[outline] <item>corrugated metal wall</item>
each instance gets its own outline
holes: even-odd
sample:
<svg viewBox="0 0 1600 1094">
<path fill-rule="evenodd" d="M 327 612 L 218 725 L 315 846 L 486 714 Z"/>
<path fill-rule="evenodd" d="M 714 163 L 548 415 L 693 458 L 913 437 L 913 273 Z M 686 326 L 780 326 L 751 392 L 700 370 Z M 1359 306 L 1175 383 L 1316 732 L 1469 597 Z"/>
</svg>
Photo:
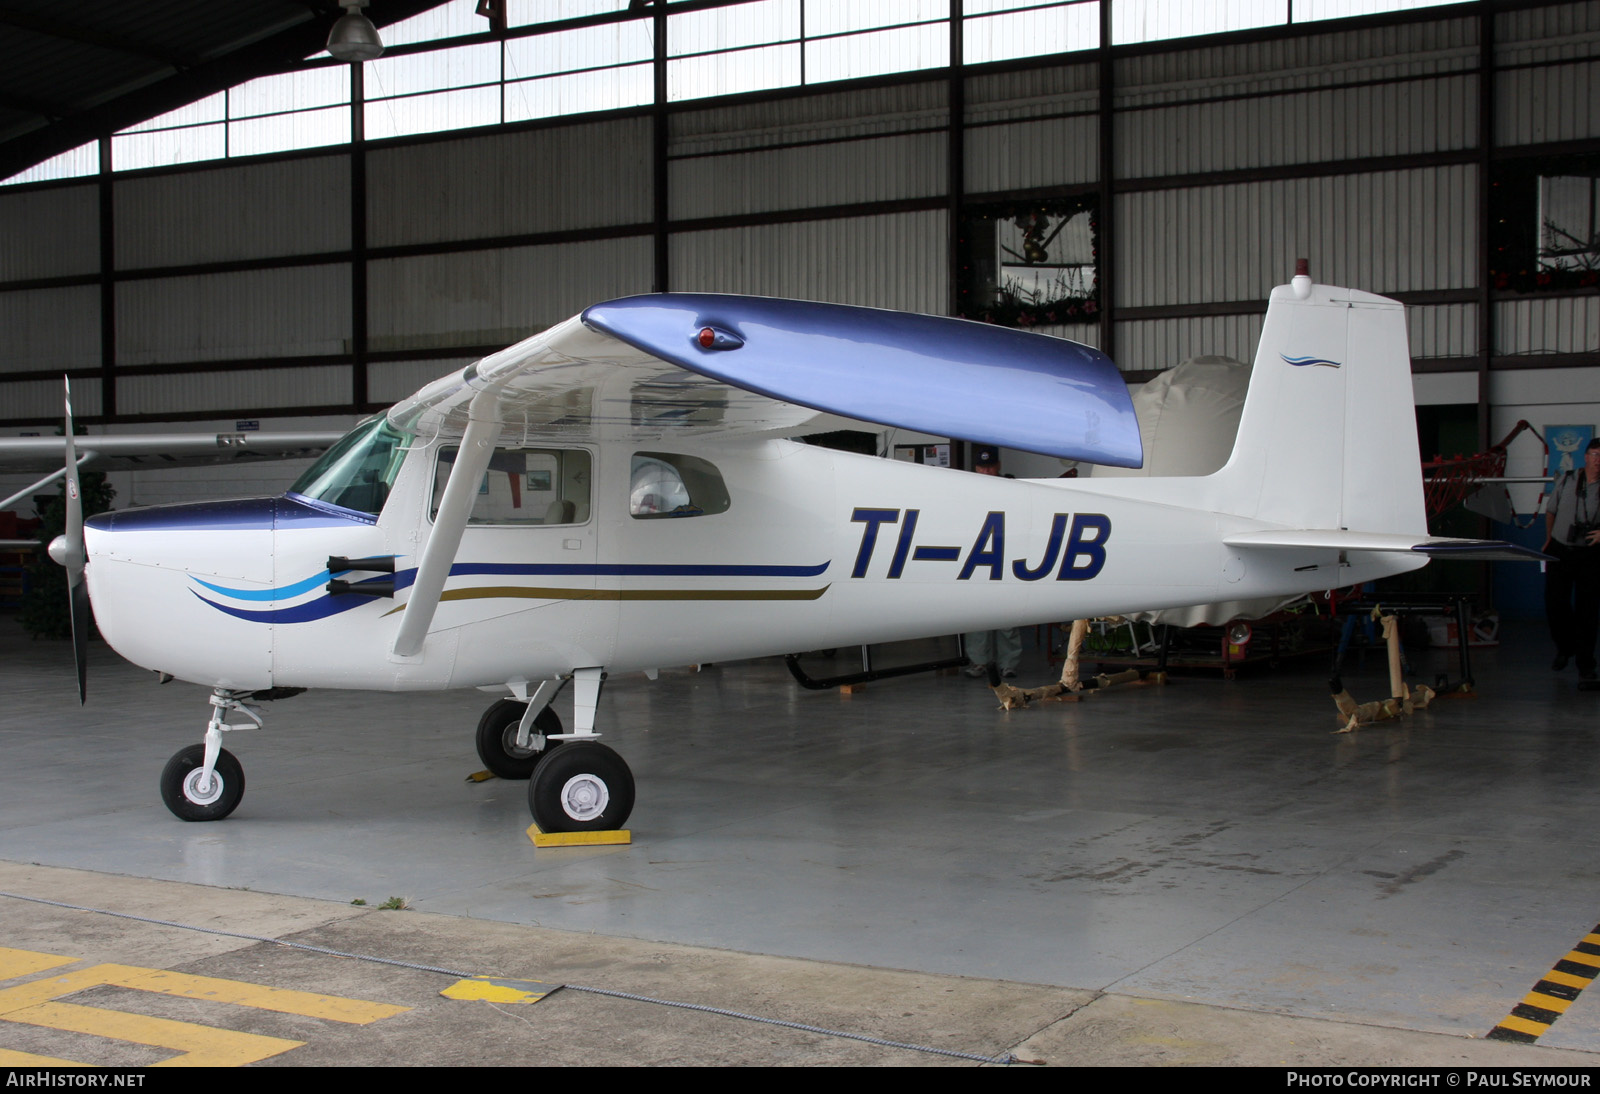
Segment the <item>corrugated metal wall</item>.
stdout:
<svg viewBox="0 0 1600 1094">
<path fill-rule="evenodd" d="M 62 380 L 58 377 L 50 379 L 11 381 L 4 385 L 5 412 L 8 417 L 61 420 L 63 414 L 64 392 Z M 101 414 L 101 383 L 97 378 L 81 377 L 73 382 L 72 393 L 75 414 L 82 416 Z M 22 478 L 7 494 L 37 479 L 37 474 Z"/>
<path fill-rule="evenodd" d="M 1414 358 L 1467 358 L 1478 354 L 1478 306 L 1474 304 L 1450 304 L 1430 306 L 1411 306 L 1407 308 L 1411 353 Z"/>
<path fill-rule="evenodd" d="M 236 407 L 281 410 L 303 407 L 329 407 L 349 404 L 351 397 L 349 369 L 326 366 L 306 366 L 246 372 L 197 373 L 121 376 L 116 384 L 120 412 L 130 414 L 164 414 L 197 412 L 219 407 Z"/>
<path fill-rule="evenodd" d="M 1496 132 L 1498 144 L 1511 145 L 1581 139 L 1600 135 L 1600 59 L 1600 3 L 1588 3 L 1558 5 L 1505 13 L 1496 18 L 1497 64 L 1516 67 L 1499 74 L 1497 88 Z"/>
<path fill-rule="evenodd" d="M 595 123 L 483 135 L 372 150 L 368 157 L 368 242 L 373 247 L 460 240 L 641 223 L 651 219 L 650 121 L 638 117 Z"/>
<path fill-rule="evenodd" d="M 206 274 L 129 281 L 117 284 L 117 363 L 133 365 L 348 353 L 350 335 L 350 271 L 347 263 L 315 266 Z M 262 374 L 262 394 L 273 391 L 277 383 L 270 375 Z"/>
<path fill-rule="evenodd" d="M 1476 169 L 1466 165 L 1364 174 L 1339 175 L 1131 193 L 1119 198 L 1118 305 L 1132 307 L 1202 302 L 1263 300 L 1273 286 L 1287 282 L 1297 257 L 1308 257 L 1316 280 L 1382 293 L 1464 287 L 1476 283 Z"/>
<path fill-rule="evenodd" d="M 1099 176 L 1097 67 L 1080 63 L 1045 69 L 1031 69 L 970 77 L 966 86 L 965 188 L 970 195 L 1092 182 Z"/>
<path fill-rule="evenodd" d="M 1423 20 L 1403 24 L 1346 29 L 1331 26 L 1317 33 L 1255 41 L 1197 38 L 1193 48 L 1142 53 L 1117 62 L 1118 107 L 1260 91 L 1286 92 L 1355 81 L 1437 74 L 1470 67 L 1478 42 L 1475 17 L 1442 10 Z"/>
<path fill-rule="evenodd" d="M 1128 111 L 1120 117 L 1117 173 L 1122 177 L 1143 177 L 1460 149 L 1475 143 L 1475 101 L 1477 81 L 1473 74 L 1421 79 Z"/>
<path fill-rule="evenodd" d="M 644 236 L 584 242 L 416 256 L 375 261 L 369 267 L 369 315 L 371 347 L 374 352 L 457 345 L 505 345 L 567 318 L 596 301 L 650 291 L 651 240 Z"/>
<path fill-rule="evenodd" d="M 95 273 L 100 269 L 98 191 L 96 186 L 73 185 L 50 189 L 23 191 L 6 195 L 0 202 L 0 282 Z"/>
<path fill-rule="evenodd" d="M 674 112 L 669 122 L 669 155 L 678 156 L 766 147 L 778 143 L 884 135 L 946 124 L 946 85 L 940 81 L 912 83 L 756 101 Z"/>
<path fill-rule="evenodd" d="M 0 371 L 11 372 L 72 369 L 98 366 L 100 362 L 99 318 L 100 314 L 99 291 L 96 285 L 0 292 Z"/>
<path fill-rule="evenodd" d="M 118 269 L 169 266 L 346 250 L 351 245 L 349 161 L 346 155 L 326 155 L 119 180 L 114 189 L 115 252 Z"/>
<path fill-rule="evenodd" d="M 1164 319 L 1118 323 L 1116 332 L 1118 364 L 1125 370 L 1164 370 L 1175 366 L 1190 357 L 1204 355 L 1226 356 L 1248 363 L 1252 363 L 1264 316 L 1260 314 L 1235 315 Z"/>
<path fill-rule="evenodd" d="M 944 312 L 947 289 L 946 233 L 947 215 L 942 209 L 912 213 L 754 226 L 675 234 L 672 239 L 672 284 L 676 290 L 739 293 L 790 297 L 934 313 Z"/>
<path fill-rule="evenodd" d="M 374 401 L 382 403 L 397 402 L 444 375 L 460 372 L 470 362 L 470 358 L 433 358 L 420 360 L 376 362 L 368 366 L 369 395 Z"/>
<path fill-rule="evenodd" d="M 1118 177 L 1135 178 L 1453 150 L 1472 146 L 1476 138 L 1476 42 L 1476 27 L 1470 18 L 1243 44 L 1226 44 L 1132 58 L 1117 65 Z"/>
<path fill-rule="evenodd" d="M 930 196 L 945 192 L 946 135 L 941 131 L 816 145 L 810 144 L 675 160 L 671 168 L 669 191 L 672 219 L 679 220 Z"/>
<path fill-rule="evenodd" d="M 1500 302 L 1496 304 L 1496 354 L 1571 353 L 1600 351 L 1600 296 L 1566 297 Z"/>
<path fill-rule="evenodd" d="M 932 83 L 768 101 L 676 113 L 669 122 L 669 198 L 671 219 L 682 220 L 931 196 L 945 192 L 946 117 L 944 84 Z"/>
</svg>

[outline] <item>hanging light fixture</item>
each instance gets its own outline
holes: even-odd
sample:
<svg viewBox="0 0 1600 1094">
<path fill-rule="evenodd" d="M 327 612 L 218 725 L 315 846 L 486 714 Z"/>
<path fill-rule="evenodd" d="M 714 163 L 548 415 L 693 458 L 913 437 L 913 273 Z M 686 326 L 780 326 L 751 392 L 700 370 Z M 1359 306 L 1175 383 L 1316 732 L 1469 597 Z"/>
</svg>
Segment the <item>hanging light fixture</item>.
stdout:
<svg viewBox="0 0 1600 1094">
<path fill-rule="evenodd" d="M 334 24 L 327 39 L 327 51 L 337 60 L 349 62 L 363 62 L 375 59 L 383 53 L 384 46 L 376 28 L 360 10 L 368 5 L 366 0 L 339 0 L 345 12 Z"/>
</svg>

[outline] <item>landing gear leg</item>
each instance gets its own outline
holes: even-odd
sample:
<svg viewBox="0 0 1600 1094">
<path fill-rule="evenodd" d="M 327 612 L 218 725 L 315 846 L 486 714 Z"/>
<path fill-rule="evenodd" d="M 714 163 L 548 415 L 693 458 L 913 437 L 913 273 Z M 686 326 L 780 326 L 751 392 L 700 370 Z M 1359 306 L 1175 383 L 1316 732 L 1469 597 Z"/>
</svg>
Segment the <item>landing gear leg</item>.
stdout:
<svg viewBox="0 0 1600 1094">
<path fill-rule="evenodd" d="M 232 813 L 242 799 L 245 784 L 242 766 L 232 754 L 221 747 L 222 732 L 236 729 L 259 728 L 263 722 L 259 710 L 242 701 L 253 692 L 216 688 L 209 700 L 213 708 L 202 745 L 191 745 L 181 750 L 171 758 L 162 773 L 160 783 L 163 801 L 175 816 L 188 821 L 220 820 Z M 225 719 L 228 712 L 243 714 L 254 725 L 231 725 Z"/>
<path fill-rule="evenodd" d="M 516 698 L 498 700 L 487 709 L 479 723 L 476 741 L 478 753 L 485 767 L 499 778 L 513 780 L 530 778 L 537 764 L 550 749 L 561 743 L 556 737 L 563 733 L 559 715 L 548 705 L 565 684 L 565 679 L 545 681 L 529 697 L 525 683 L 515 687 Z"/>
<path fill-rule="evenodd" d="M 615 751 L 598 742 L 594 727 L 598 698 L 605 678 L 602 668 L 583 668 L 574 671 L 574 729 L 555 738 L 567 742 L 560 749 L 546 754 L 533 771 L 529 789 L 529 805 L 535 821 L 544 832 L 602 831 L 620 828 L 630 815 L 635 795 L 634 779 L 627 765 Z"/>
</svg>

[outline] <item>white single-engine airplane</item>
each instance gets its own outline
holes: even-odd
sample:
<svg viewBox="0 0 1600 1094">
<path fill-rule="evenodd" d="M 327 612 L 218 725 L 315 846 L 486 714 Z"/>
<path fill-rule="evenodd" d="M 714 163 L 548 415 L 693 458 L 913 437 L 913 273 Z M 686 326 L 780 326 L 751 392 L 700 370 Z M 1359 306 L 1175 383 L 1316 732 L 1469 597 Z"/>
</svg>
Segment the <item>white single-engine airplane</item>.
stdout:
<svg viewBox="0 0 1600 1094">
<path fill-rule="evenodd" d="M 243 768 L 220 744 L 233 714 L 261 724 L 250 699 L 315 686 L 396 691 L 472 687 L 503 693 L 477 727 L 480 757 L 500 777 L 529 778 L 532 815 L 546 831 L 618 828 L 634 804 L 633 776 L 619 754 L 596 740 L 595 708 L 606 673 L 1326 589 L 1411 571 L 1439 551 L 1501 557 L 1523 550 L 1498 542 L 1430 539 L 1425 528 L 1404 307 L 1380 296 L 1295 279 L 1273 292 L 1231 460 L 1210 477 L 1011 481 L 838 452 L 781 439 L 823 413 L 1092 462 L 1138 467 L 1143 451 L 1127 389 L 1114 364 L 1098 351 L 1064 340 L 965 321 L 826 304 L 733 296 L 664 294 L 612 300 L 438 381 L 348 434 L 281 497 L 152 507 L 70 519 L 50 553 L 68 567 L 80 634 L 88 625 L 83 580 L 103 637 L 133 663 L 214 689 L 204 742 L 178 752 L 160 779 L 166 805 L 184 820 L 222 819 L 241 801 Z M 570 681 L 577 723 L 566 733 L 548 703 Z"/>
</svg>

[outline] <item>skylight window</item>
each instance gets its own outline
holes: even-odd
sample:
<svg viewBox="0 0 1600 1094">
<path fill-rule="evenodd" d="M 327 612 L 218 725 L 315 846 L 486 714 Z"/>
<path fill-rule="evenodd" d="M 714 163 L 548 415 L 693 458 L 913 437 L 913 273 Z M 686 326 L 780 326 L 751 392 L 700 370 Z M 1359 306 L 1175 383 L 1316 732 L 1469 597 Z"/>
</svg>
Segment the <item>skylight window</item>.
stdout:
<svg viewBox="0 0 1600 1094">
<path fill-rule="evenodd" d="M 363 69 L 365 136 L 376 139 L 651 105 L 655 96 L 656 11 L 621 0 L 504 0 L 506 37 L 388 54 Z M 744 0 L 719 6 L 668 9 L 666 70 L 668 101 L 677 102 L 949 66 L 950 0 Z M 255 79 L 125 129 L 110 138 L 113 169 L 128 170 L 347 143 L 351 136 L 351 68 L 318 55 L 297 71 Z M 1458 4 L 1467 0 L 1117 0 L 1112 9 L 1112 44 L 1126 44 Z M 1100 45 L 1101 0 L 963 0 L 962 63 L 972 65 L 1094 49 Z M 477 12 L 478 0 L 452 0 L 380 30 L 391 49 L 490 34 L 496 26 Z M 98 146 L 91 142 L 2 181 L 12 184 L 94 174 L 99 168 Z M 590 22 L 541 32 L 543 26 L 578 20 Z"/>
<path fill-rule="evenodd" d="M 85 176 L 99 173 L 99 142 L 92 141 L 78 147 L 45 160 L 6 179 L 0 181 L 0 185 L 14 185 Z"/>
</svg>

